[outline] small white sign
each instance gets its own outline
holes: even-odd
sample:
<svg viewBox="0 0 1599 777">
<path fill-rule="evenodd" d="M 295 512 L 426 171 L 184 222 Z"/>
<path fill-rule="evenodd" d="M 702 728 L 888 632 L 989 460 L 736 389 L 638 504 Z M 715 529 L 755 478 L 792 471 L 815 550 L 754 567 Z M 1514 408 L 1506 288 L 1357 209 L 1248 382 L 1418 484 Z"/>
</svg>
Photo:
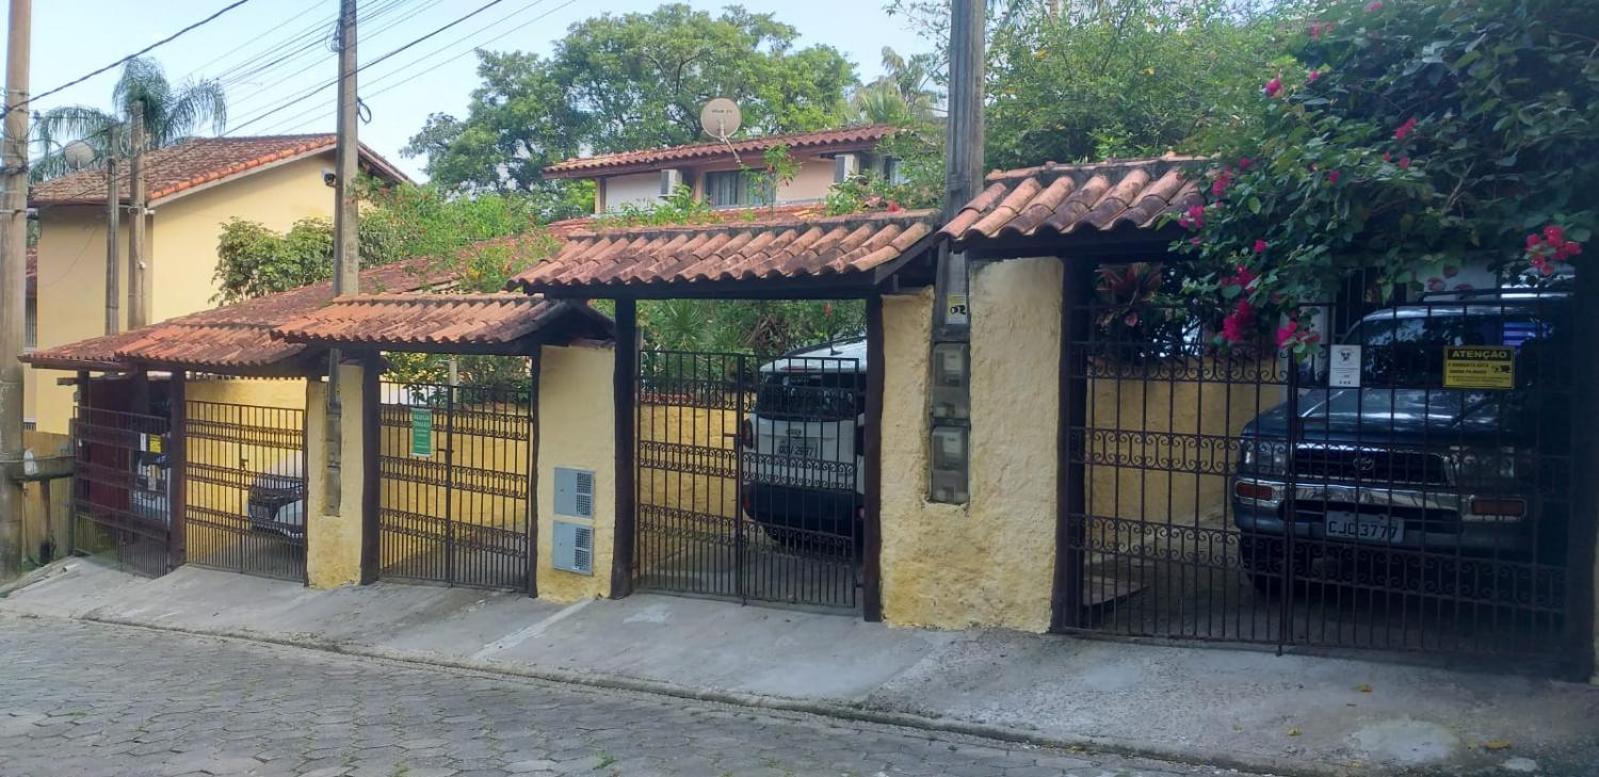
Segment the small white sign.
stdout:
<svg viewBox="0 0 1599 777">
<path fill-rule="evenodd" d="M 1333 345 L 1330 350 L 1329 386 L 1337 388 L 1358 388 L 1361 384 L 1361 345 Z"/>
</svg>

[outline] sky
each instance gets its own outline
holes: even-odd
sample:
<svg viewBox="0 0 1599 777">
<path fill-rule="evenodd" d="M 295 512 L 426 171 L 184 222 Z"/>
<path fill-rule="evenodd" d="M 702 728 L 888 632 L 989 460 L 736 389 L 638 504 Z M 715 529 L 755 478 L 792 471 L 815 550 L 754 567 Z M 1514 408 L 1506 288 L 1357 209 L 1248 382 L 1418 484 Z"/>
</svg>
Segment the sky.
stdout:
<svg viewBox="0 0 1599 777">
<path fill-rule="evenodd" d="M 174 84 L 186 78 L 222 77 L 229 96 L 228 134 L 240 135 L 330 132 L 334 130 L 334 89 L 324 87 L 336 77 L 336 55 L 323 42 L 300 49 L 311 30 L 331 31 L 339 0 L 248 0 L 244 5 L 152 52 Z M 422 159 L 401 157 L 399 151 L 432 112 L 464 115 L 471 90 L 477 86 L 475 47 L 547 53 L 572 23 L 597 15 L 647 11 L 661 4 L 658 0 L 502 0 L 498 4 L 362 72 L 359 91 L 372 116 L 359 130 L 361 140 L 420 180 Z M 163 0 L 159 3 L 124 0 L 34 0 L 31 87 L 36 95 L 123 57 L 229 5 L 232 0 Z M 929 47 L 901 18 L 885 14 L 880 0 L 808 0 L 804 3 L 748 0 L 740 4 L 752 11 L 771 13 L 800 32 L 799 46 L 823 44 L 835 46 L 856 64 L 863 82 L 881 73 L 879 52 L 885 44 L 906 55 Z M 361 14 L 374 13 L 358 30 L 359 60 L 364 64 L 483 5 L 488 0 L 360 0 Z M 116 69 L 33 103 L 35 112 L 62 105 L 89 105 L 109 110 Z M 686 0 L 691 6 L 714 13 L 730 3 Z M 261 72 L 249 71 L 276 59 L 284 60 Z M 273 111 L 296 97 L 294 106 Z"/>
</svg>

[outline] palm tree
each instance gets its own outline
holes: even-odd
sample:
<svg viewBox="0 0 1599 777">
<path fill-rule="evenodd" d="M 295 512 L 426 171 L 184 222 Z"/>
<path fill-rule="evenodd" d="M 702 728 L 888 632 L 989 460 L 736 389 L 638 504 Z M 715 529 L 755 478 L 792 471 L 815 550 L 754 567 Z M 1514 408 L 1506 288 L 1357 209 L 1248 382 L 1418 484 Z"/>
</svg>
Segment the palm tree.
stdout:
<svg viewBox="0 0 1599 777">
<path fill-rule="evenodd" d="M 906 59 L 889 47 L 883 47 L 882 52 L 883 75 L 856 90 L 851 97 L 850 107 L 853 119 L 858 122 L 890 124 L 900 126 L 932 119 L 936 108 L 937 94 L 932 88 L 932 54 L 918 54 Z"/>
<path fill-rule="evenodd" d="M 142 112 L 147 150 L 173 145 L 190 137 L 208 121 L 215 133 L 225 128 L 227 108 L 223 85 L 215 79 L 186 80 L 175 88 L 167 79 L 159 63 L 151 59 L 136 58 L 128 61 L 113 90 L 111 112 L 88 106 L 66 106 L 52 109 L 36 117 L 34 131 L 38 155 L 32 163 L 33 180 L 47 179 L 72 171 L 62 151 L 68 143 L 80 139 L 94 149 L 99 160 L 110 154 L 125 155 L 130 151 L 128 133 L 123 129 L 137 107 Z M 109 143 L 113 128 L 117 128 L 115 149 Z"/>
</svg>

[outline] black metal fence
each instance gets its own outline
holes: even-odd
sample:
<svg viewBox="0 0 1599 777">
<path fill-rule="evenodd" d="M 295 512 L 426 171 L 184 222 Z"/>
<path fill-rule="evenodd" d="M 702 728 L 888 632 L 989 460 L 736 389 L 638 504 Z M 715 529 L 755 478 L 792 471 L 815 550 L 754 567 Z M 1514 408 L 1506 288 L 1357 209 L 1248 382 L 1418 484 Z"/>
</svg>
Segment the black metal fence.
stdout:
<svg viewBox="0 0 1599 777">
<path fill-rule="evenodd" d="M 1316 330 L 1327 342 L 1311 358 L 1293 359 L 1270 348 L 1218 347 L 1210 331 L 1183 325 L 1184 310 L 1146 304 L 1131 327 L 1125 302 L 1090 302 L 1068 322 L 1067 379 L 1084 407 L 1069 418 L 1068 475 L 1084 487 L 1068 495 L 1064 627 L 1151 637 L 1558 658 L 1584 636 L 1571 630 L 1571 585 L 1591 559 L 1573 557 L 1595 518 L 1572 511 L 1573 382 L 1569 300 L 1563 292 L 1438 293 L 1362 313 L 1332 305 L 1315 306 Z"/>
<path fill-rule="evenodd" d="M 530 388 L 384 383 L 380 385 L 380 578 L 534 591 L 532 512 L 530 508 L 532 447 L 534 439 Z"/>
<path fill-rule="evenodd" d="M 70 425 L 75 455 L 73 494 L 72 550 L 77 553 L 103 556 L 115 560 L 121 568 L 147 576 L 161 576 L 172 568 L 168 418 L 164 417 L 79 406 Z"/>
<path fill-rule="evenodd" d="M 256 406 L 190 400 L 185 405 L 185 523 L 188 564 L 260 576 L 299 581 L 306 580 L 306 500 L 305 415 L 303 409 Z"/>
<path fill-rule="evenodd" d="M 648 351 L 641 353 L 636 436 L 636 580 L 642 588 L 698 595 L 837 608 L 858 608 L 863 511 L 862 472 L 865 373 L 858 359 L 834 357 L 793 357 L 770 360 L 743 354 Z"/>
</svg>

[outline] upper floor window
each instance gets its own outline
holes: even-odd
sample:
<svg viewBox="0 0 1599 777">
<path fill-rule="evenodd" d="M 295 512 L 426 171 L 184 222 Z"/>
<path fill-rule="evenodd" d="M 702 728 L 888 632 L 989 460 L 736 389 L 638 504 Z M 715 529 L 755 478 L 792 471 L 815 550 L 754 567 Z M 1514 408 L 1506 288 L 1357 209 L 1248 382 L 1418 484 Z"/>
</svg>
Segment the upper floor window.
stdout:
<svg viewBox="0 0 1599 777">
<path fill-rule="evenodd" d="M 774 203 L 776 197 L 775 186 L 768 180 L 758 174 L 740 171 L 707 172 L 704 177 L 705 201 L 713 207 L 757 206 Z"/>
</svg>

